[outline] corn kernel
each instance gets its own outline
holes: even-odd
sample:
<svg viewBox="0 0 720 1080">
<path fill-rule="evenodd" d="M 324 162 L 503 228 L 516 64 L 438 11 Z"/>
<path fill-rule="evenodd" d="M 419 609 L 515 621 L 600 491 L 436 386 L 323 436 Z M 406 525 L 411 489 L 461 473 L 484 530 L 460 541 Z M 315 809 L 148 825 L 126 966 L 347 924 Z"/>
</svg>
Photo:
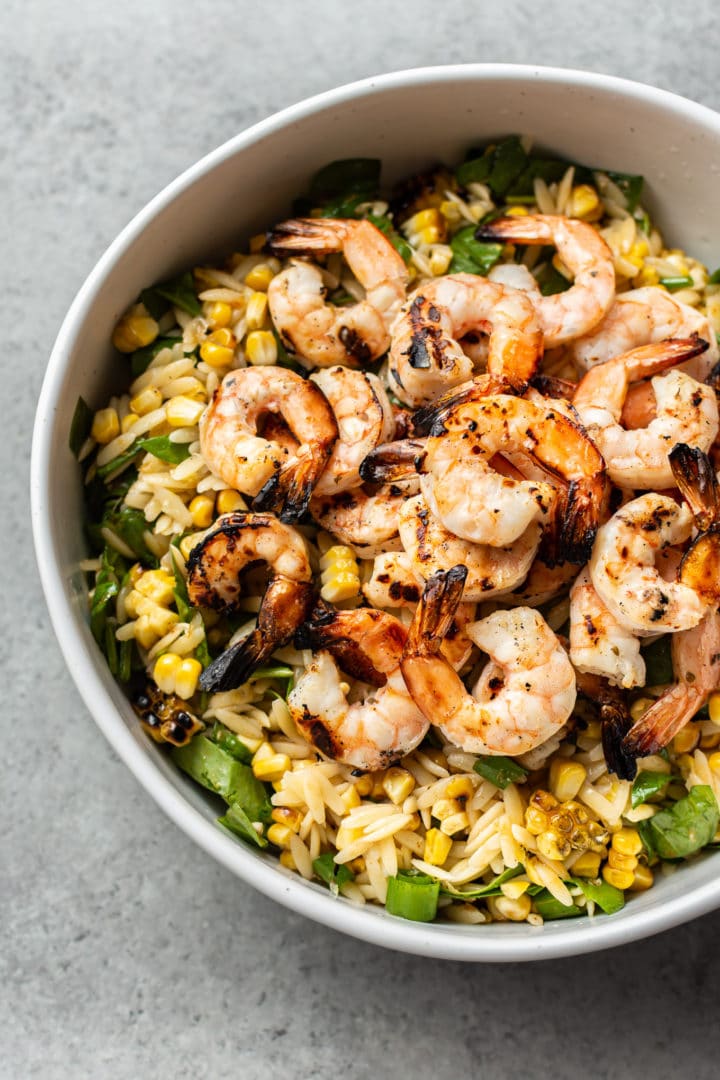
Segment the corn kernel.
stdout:
<svg viewBox="0 0 720 1080">
<path fill-rule="evenodd" d="M 212 332 L 200 345 L 200 358 L 211 367 L 216 368 L 228 367 L 233 361 L 236 341 L 231 331 L 227 328 L 221 328 Z"/>
<path fill-rule="evenodd" d="M 432 248 L 429 257 L 429 262 L 431 273 L 435 276 L 440 276 L 446 274 L 453 256 L 452 248 L 446 245 L 442 245 L 438 244 Z"/>
<path fill-rule="evenodd" d="M 572 799 L 576 796 L 585 781 L 587 774 L 587 770 L 581 763 L 570 760 L 555 759 L 550 766 L 549 780 L 551 791 L 560 802 Z"/>
<path fill-rule="evenodd" d="M 160 656 L 156 661 L 153 670 L 153 679 L 161 691 L 168 694 L 173 693 L 175 689 L 176 676 L 180 667 L 181 660 L 179 656 L 171 653 L 167 653 Z"/>
<path fill-rule="evenodd" d="M 279 857 L 279 862 L 283 867 L 292 871 L 297 871 L 297 867 L 294 858 L 289 850 L 283 850 Z"/>
<path fill-rule="evenodd" d="M 392 767 L 387 770 L 383 783 L 383 789 L 392 802 L 396 805 L 400 805 L 415 787 L 415 779 L 409 771 L 398 767 Z"/>
<path fill-rule="evenodd" d="M 711 770 L 716 773 L 720 775 L 720 752 L 716 752 L 708 756 L 708 764 Z"/>
<path fill-rule="evenodd" d="M 521 205 L 514 205 L 505 210 L 505 216 L 518 217 L 527 216 L 529 212 L 525 206 Z"/>
<path fill-rule="evenodd" d="M 245 277 L 244 281 L 247 286 L 254 290 L 262 292 L 266 292 L 270 283 L 275 275 L 271 267 L 265 263 L 260 263 L 251 269 Z"/>
<path fill-rule="evenodd" d="M 190 554 L 201 538 L 201 533 L 193 533 L 183 537 L 179 544 L 179 546 L 181 553 L 186 560 L 189 558 Z"/>
<path fill-rule="evenodd" d="M 267 366 L 274 365 L 277 361 L 277 342 L 273 333 L 269 330 L 253 330 L 247 336 L 244 347 L 248 363 L 254 366 Z"/>
<path fill-rule="evenodd" d="M 636 856 L 642 851 L 643 845 L 640 835 L 636 829 L 622 828 L 612 835 L 611 845 L 614 850 L 625 855 Z"/>
<path fill-rule="evenodd" d="M 132 585 L 134 586 L 144 573 L 142 566 L 138 561 L 131 566 L 129 573 L 129 579 Z"/>
<path fill-rule="evenodd" d="M 716 691 L 710 695 L 708 702 L 708 709 L 709 717 L 713 724 L 720 727 L 720 692 Z"/>
<path fill-rule="evenodd" d="M 434 818 L 441 821 L 462 811 L 462 806 L 455 798 L 446 798 L 444 799 L 438 799 L 431 808 L 431 813 Z"/>
<path fill-rule="evenodd" d="M 251 295 L 248 301 L 246 311 L 246 320 L 248 331 L 262 328 L 264 322 L 266 317 L 268 303 L 266 293 L 258 291 L 254 291 Z"/>
<path fill-rule="evenodd" d="M 432 828 L 426 833 L 423 857 L 424 861 L 436 866 L 442 866 L 446 861 L 452 847 L 452 840 L 450 836 L 446 835 L 437 828 Z"/>
<path fill-rule="evenodd" d="M 462 213 L 459 206 L 455 201 L 447 199 L 442 201 L 439 209 L 441 214 L 447 223 L 452 226 L 459 225 L 462 220 Z"/>
<path fill-rule="evenodd" d="M 629 887 L 631 891 L 643 891 L 651 887 L 654 882 L 654 876 L 650 868 L 643 864 L 639 864 L 634 872 L 633 884 Z"/>
<path fill-rule="evenodd" d="M 536 836 L 545 831 L 548 825 L 548 817 L 543 811 L 534 806 L 528 806 L 525 812 L 525 823 L 526 827 L 531 834 Z"/>
<path fill-rule="evenodd" d="M 298 832 L 302 823 L 302 814 L 296 809 L 289 807 L 275 807 L 271 813 L 271 818 L 273 822 L 286 826 L 291 830 L 296 833 Z"/>
<path fill-rule="evenodd" d="M 191 501 L 188 508 L 192 518 L 193 524 L 198 528 L 203 529 L 209 527 L 213 520 L 214 512 L 214 501 L 211 495 L 206 494 L 202 494 L 194 497 Z"/>
<path fill-rule="evenodd" d="M 156 386 L 147 386 L 130 400 L 129 405 L 131 411 L 139 416 L 145 415 L 159 408 L 162 404 L 162 393 Z"/>
<path fill-rule="evenodd" d="M 120 423 L 121 432 L 124 434 L 138 421 L 138 415 L 132 412 L 128 412 L 122 419 Z"/>
<path fill-rule="evenodd" d="M 503 883 L 500 887 L 502 894 L 510 899 L 517 900 L 526 893 L 530 885 L 530 882 L 516 879 Z"/>
<path fill-rule="evenodd" d="M 525 894 L 516 899 L 505 896 L 493 897 L 489 899 L 488 904 L 489 909 L 494 918 L 502 920 L 523 922 L 531 912 L 532 904 L 531 898 Z"/>
<path fill-rule="evenodd" d="M 269 742 L 263 741 L 255 753 L 253 759 L 253 764 L 257 761 L 268 760 L 273 757 L 275 752 Z"/>
<path fill-rule="evenodd" d="M 635 876 L 634 872 L 625 870 L 616 869 L 605 864 L 602 869 L 602 878 L 609 884 L 621 890 L 627 890 L 632 886 Z"/>
<path fill-rule="evenodd" d="M 638 864 L 637 858 L 633 855 L 621 854 L 612 846 L 607 856 L 608 865 L 617 870 L 628 871 L 634 871 Z"/>
<path fill-rule="evenodd" d="M 191 427 L 197 423 L 205 408 L 205 403 L 183 395 L 177 395 L 168 401 L 166 407 L 166 420 L 172 427 Z"/>
<path fill-rule="evenodd" d="M 358 857 L 345 864 L 352 873 L 356 875 L 364 872 L 366 868 L 366 863 L 363 856 L 358 856 Z"/>
<path fill-rule="evenodd" d="M 257 779 L 271 782 L 280 780 L 283 775 L 291 766 L 291 761 L 288 755 L 284 754 L 277 754 L 273 753 L 270 757 L 262 757 L 259 761 L 257 752 L 252 761 L 252 770 Z"/>
<path fill-rule="evenodd" d="M 457 775 L 450 778 L 444 788 L 444 794 L 447 798 L 458 799 L 465 798 L 463 799 L 471 798 L 475 791 L 475 786 L 471 778 L 466 775 Z"/>
<path fill-rule="evenodd" d="M 675 753 L 680 755 L 692 752 L 696 747 L 699 741 L 699 733 L 697 725 L 690 723 L 678 732 L 672 740 L 672 746 Z"/>
<path fill-rule="evenodd" d="M 193 696 L 196 691 L 199 677 L 202 671 L 202 664 L 194 658 L 190 657 L 185 657 L 181 662 L 176 678 L 174 692 L 179 697 L 184 700 L 188 700 Z"/>
<path fill-rule="evenodd" d="M 241 495 L 236 491 L 232 489 L 224 489 L 218 493 L 216 501 L 218 514 L 225 514 L 244 509 L 245 503 Z"/>
<path fill-rule="evenodd" d="M 264 233 L 259 233 L 251 237 L 249 241 L 249 252 L 252 254 L 260 253 L 265 245 L 266 237 Z"/>
<path fill-rule="evenodd" d="M 374 782 L 371 774 L 366 773 L 355 780 L 354 787 L 358 794 L 361 798 L 369 796 L 373 790 Z"/>
<path fill-rule="evenodd" d="M 588 737 L 598 740 L 601 738 L 601 721 L 594 720 L 587 723 L 585 731 Z"/>
<path fill-rule="evenodd" d="M 570 853 L 571 847 L 569 842 L 552 831 L 548 830 L 537 835 L 537 843 L 538 849 L 545 857 L 554 861 L 561 861 Z"/>
<path fill-rule="evenodd" d="M 442 832 L 449 836 L 453 836 L 457 833 L 469 830 L 469 819 L 466 811 L 462 811 L 447 816 L 441 821 L 440 828 Z"/>
<path fill-rule="evenodd" d="M 720 732 L 714 732 L 701 735 L 699 745 L 701 749 L 706 750 L 715 749 L 720 743 Z"/>
<path fill-rule="evenodd" d="M 567 216 L 589 221 L 598 220 L 602 215 L 602 208 L 598 194 L 595 188 L 587 184 L 580 184 L 573 187 L 566 209 Z"/>
<path fill-rule="evenodd" d="M 359 794 L 355 785 L 350 785 L 342 794 L 340 797 L 344 805 L 347 812 L 361 805 L 361 799 Z"/>
<path fill-rule="evenodd" d="M 217 301 L 207 305 L 206 312 L 206 318 L 212 329 L 219 329 L 228 327 L 231 321 L 233 312 L 231 305 L 223 301 Z"/>
<path fill-rule="evenodd" d="M 150 317 L 143 305 L 137 305 L 119 320 L 112 335 L 112 342 L 116 349 L 123 353 L 130 353 L 152 343 L 158 335 L 159 331 L 158 323 Z"/>
<path fill-rule="evenodd" d="M 271 843 L 280 848 L 288 848 L 290 844 L 290 838 L 294 833 L 286 824 L 275 823 L 267 829 L 266 836 Z"/>
<path fill-rule="evenodd" d="M 656 286 L 659 284 L 660 276 L 658 271 L 655 267 L 644 265 L 643 266 L 636 278 L 634 279 L 640 287 L 647 286 Z"/>
<path fill-rule="evenodd" d="M 95 441 L 105 446 L 120 434 L 120 421 L 116 409 L 112 408 L 106 408 L 97 411 L 94 416 L 90 434 Z"/>
<path fill-rule="evenodd" d="M 173 575 L 162 569 L 144 571 L 137 579 L 134 587 L 137 592 L 150 599 L 157 604 L 168 605 L 173 599 L 175 587 L 175 580 Z"/>
<path fill-rule="evenodd" d="M 572 870 L 572 874 L 579 877 L 590 878 L 596 878 L 600 871 L 600 867 L 601 857 L 599 853 L 587 851 L 582 853 L 578 859 L 573 863 Z"/>
<path fill-rule="evenodd" d="M 631 717 L 634 722 L 638 721 L 650 707 L 654 704 L 653 699 L 645 697 L 641 697 L 632 703 L 630 707 L 630 713 Z"/>
<path fill-rule="evenodd" d="M 370 794 L 370 798 L 374 800 L 383 800 L 386 796 L 385 790 L 383 784 L 385 775 L 384 771 L 379 771 L 371 774 L 373 782 L 373 785 Z"/>
</svg>

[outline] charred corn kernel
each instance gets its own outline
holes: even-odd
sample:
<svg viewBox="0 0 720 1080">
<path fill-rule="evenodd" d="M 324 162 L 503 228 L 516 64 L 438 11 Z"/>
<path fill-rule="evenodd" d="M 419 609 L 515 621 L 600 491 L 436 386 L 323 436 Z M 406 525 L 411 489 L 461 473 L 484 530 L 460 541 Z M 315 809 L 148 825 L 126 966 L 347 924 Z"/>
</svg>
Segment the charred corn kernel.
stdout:
<svg viewBox="0 0 720 1080">
<path fill-rule="evenodd" d="M 514 899 L 504 896 L 490 898 L 488 906 L 493 917 L 500 920 L 523 922 L 531 912 L 532 904 L 531 898 L 526 894 Z"/>
<path fill-rule="evenodd" d="M 286 824 L 275 823 L 267 829 L 266 836 L 271 843 L 280 848 L 288 848 L 290 844 L 290 838 L 294 833 Z"/>
<path fill-rule="evenodd" d="M 273 822 L 287 827 L 294 832 L 298 832 L 302 823 L 302 814 L 296 809 L 289 807 L 275 807 L 271 813 L 271 818 Z"/>
<path fill-rule="evenodd" d="M 518 217 L 527 216 L 529 212 L 526 206 L 520 205 L 515 205 L 508 208 L 505 212 L 505 216 Z"/>
<path fill-rule="evenodd" d="M 249 252 L 252 254 L 256 254 L 262 251 L 266 241 L 266 237 L 264 233 L 259 233 L 251 237 L 249 241 Z"/>
<path fill-rule="evenodd" d="M 166 420 L 173 427 L 192 427 L 197 423 L 205 408 L 204 402 L 193 399 L 183 395 L 177 395 L 168 401 L 166 407 Z"/>
<path fill-rule="evenodd" d="M 556 759 L 551 764 L 549 776 L 550 787 L 554 796 L 561 802 L 574 798 L 580 790 L 587 776 L 587 769 L 579 762 L 568 760 Z"/>
<path fill-rule="evenodd" d="M 250 331 L 262 328 L 264 322 L 266 317 L 268 302 L 266 292 L 254 291 L 251 295 L 248 301 L 246 311 L 246 321 L 248 330 Z"/>
<path fill-rule="evenodd" d="M 647 286 L 656 286 L 659 284 L 660 276 L 658 271 L 655 267 L 644 265 L 635 279 L 634 279 L 640 287 Z"/>
<path fill-rule="evenodd" d="M 608 865 L 617 870 L 634 871 L 638 863 L 637 858 L 633 855 L 624 855 L 611 847 L 607 859 Z"/>
<path fill-rule="evenodd" d="M 206 305 L 206 318 L 210 327 L 214 330 L 228 327 L 231 321 L 233 312 L 231 305 L 223 301 L 216 301 Z"/>
<path fill-rule="evenodd" d="M 504 883 L 500 886 L 502 894 L 511 899 L 517 899 L 526 893 L 530 885 L 530 881 L 512 880 Z"/>
<path fill-rule="evenodd" d="M 357 793 L 361 798 L 369 796 L 373 790 L 374 782 L 371 774 L 366 773 L 355 780 L 354 787 Z"/>
<path fill-rule="evenodd" d="M 297 867 L 294 858 L 289 850 L 282 850 L 279 858 L 279 862 L 283 867 L 292 871 L 297 871 Z"/>
<path fill-rule="evenodd" d="M 621 828 L 612 835 L 611 845 L 614 850 L 625 855 L 636 856 L 642 851 L 643 845 L 639 832 L 635 829 Z"/>
<path fill-rule="evenodd" d="M 548 826 L 548 817 L 546 813 L 533 805 L 527 807 L 525 814 L 525 823 L 526 827 L 531 834 L 536 836 L 545 831 Z"/>
<path fill-rule="evenodd" d="M 710 695 L 708 702 L 708 709 L 709 717 L 713 724 L 720 727 L 720 692 L 715 692 Z"/>
<path fill-rule="evenodd" d="M 654 876 L 650 868 L 640 863 L 634 871 L 632 886 L 629 886 L 630 891 L 643 891 L 651 887 L 654 882 Z"/>
<path fill-rule="evenodd" d="M 153 679 L 162 692 L 168 694 L 174 692 L 175 686 L 176 676 L 180 668 L 181 658 L 175 654 L 167 653 L 160 656 L 156 661 L 153 670 Z"/>
<path fill-rule="evenodd" d="M 277 344 L 274 334 L 268 330 L 253 330 L 248 335 L 245 342 L 245 351 L 248 362 L 254 366 L 270 366 L 275 364 L 277 360 Z"/>
<path fill-rule="evenodd" d="M 252 760 L 252 770 L 257 779 L 270 782 L 278 781 L 291 766 L 291 761 L 288 755 L 272 753 L 270 757 L 262 757 L 258 761 L 258 751 L 254 756 Z"/>
<path fill-rule="evenodd" d="M 635 875 L 633 871 L 616 869 L 606 864 L 602 869 L 602 878 L 609 884 L 621 890 L 627 890 L 632 886 Z"/>
<path fill-rule="evenodd" d="M 174 576 L 167 571 L 162 569 L 144 571 L 138 578 L 134 586 L 136 591 L 152 600 L 157 604 L 166 605 L 173 601 L 175 585 Z"/>
<path fill-rule="evenodd" d="M 218 493 L 216 501 L 217 509 L 219 514 L 225 514 L 244 509 L 245 505 L 243 498 L 238 492 L 232 489 L 224 489 Z"/>
<path fill-rule="evenodd" d="M 359 856 L 346 864 L 352 873 L 356 875 L 364 872 L 366 868 L 366 863 L 364 857 Z"/>
<path fill-rule="evenodd" d="M 387 770 L 383 783 L 383 787 L 386 794 L 395 805 L 400 805 L 407 797 L 411 792 L 415 786 L 416 782 L 413 776 L 408 770 L 397 767 L 392 767 Z"/>
<path fill-rule="evenodd" d="M 131 353 L 152 343 L 158 335 L 159 331 L 158 323 L 150 316 L 142 305 L 137 305 L 118 321 L 112 336 L 112 342 L 116 349 L 123 353 Z"/>
<path fill-rule="evenodd" d="M 706 750 L 715 749 L 720 743 L 720 732 L 711 732 L 713 733 L 703 734 L 700 737 L 699 745 L 701 749 Z"/>
<path fill-rule="evenodd" d="M 587 184 L 580 184 L 573 187 L 566 209 L 566 214 L 571 217 L 578 218 L 582 220 L 598 220 L 602 215 L 602 208 L 598 194 L 595 188 Z"/>
<path fill-rule="evenodd" d="M 471 778 L 466 775 L 457 775 L 450 778 L 444 788 L 444 793 L 447 798 L 458 799 L 462 798 L 466 799 L 472 797 L 475 791 L 475 787 Z"/>
<path fill-rule="evenodd" d="M 637 721 L 653 704 L 653 699 L 645 697 L 642 697 L 633 702 L 630 708 L 630 714 L 633 721 Z"/>
<path fill-rule="evenodd" d="M 430 208 L 419 211 L 406 221 L 403 226 L 403 230 L 412 242 L 429 245 L 437 243 L 441 243 L 445 240 L 446 230 L 445 220 L 437 208 Z"/>
<path fill-rule="evenodd" d="M 90 434 L 95 441 L 103 445 L 107 444 L 119 435 L 121 429 L 119 417 L 115 408 L 106 408 L 97 411 L 94 416 Z"/>
<path fill-rule="evenodd" d="M 441 831 L 447 835 L 452 836 L 460 832 L 469 830 L 469 818 L 466 812 L 463 810 L 457 813 L 449 815 L 442 820 L 440 826 Z"/>
<path fill-rule="evenodd" d="M 233 333 L 227 328 L 222 328 L 213 331 L 200 345 L 200 358 L 212 368 L 221 368 L 230 366 L 234 358 L 234 350 L 236 342 Z"/>
<path fill-rule="evenodd" d="M 162 393 L 156 386 L 147 386 L 131 399 L 129 403 L 129 407 L 132 412 L 139 416 L 145 415 L 159 408 L 162 404 Z"/>
<path fill-rule="evenodd" d="M 429 263 L 431 271 L 434 276 L 440 276 L 446 273 L 452 260 L 453 254 L 451 247 L 438 244 L 432 248 L 429 257 Z"/>
<path fill-rule="evenodd" d="M 262 292 L 266 292 L 270 283 L 275 275 L 271 267 L 265 263 L 260 263 L 251 269 L 245 277 L 244 281 L 247 286 L 254 290 Z"/>
<path fill-rule="evenodd" d="M 689 723 L 675 735 L 672 741 L 672 747 L 676 754 L 680 755 L 689 753 L 695 749 L 699 741 L 700 734 L 697 725 Z"/>
<path fill-rule="evenodd" d="M 181 663 L 176 675 L 174 693 L 183 700 L 188 700 L 195 694 L 199 677 L 202 671 L 202 664 L 197 660 L 191 657 L 187 657 L 182 659 Z"/>
<path fill-rule="evenodd" d="M 711 770 L 717 774 L 720 774 L 720 752 L 716 752 L 708 756 L 708 764 Z"/>
<path fill-rule="evenodd" d="M 461 804 L 455 798 L 444 798 L 436 801 L 431 808 L 431 812 L 433 817 L 441 821 L 453 815 L 459 814 L 462 810 Z"/>
<path fill-rule="evenodd" d="M 423 860 L 435 866 L 442 866 L 446 861 L 452 847 L 453 842 L 450 836 L 446 835 L 437 828 L 432 828 L 426 833 Z"/>
<path fill-rule="evenodd" d="M 359 794 L 355 785 L 350 785 L 342 794 L 340 797 L 344 805 L 347 812 L 361 805 L 361 799 Z"/>
<path fill-rule="evenodd" d="M 571 871 L 573 875 L 586 878 L 595 878 L 599 875 L 601 858 L 600 854 L 595 852 L 587 851 L 582 853 L 579 857 L 573 864 Z"/>
<path fill-rule="evenodd" d="M 214 514 L 214 499 L 209 494 L 202 494 L 194 497 L 191 501 L 188 508 L 195 526 L 202 529 L 209 527 L 213 520 Z"/>
<path fill-rule="evenodd" d="M 538 849 L 545 857 L 554 861 L 561 861 L 570 853 L 571 847 L 569 840 L 552 831 L 548 830 L 537 835 L 537 843 Z"/>
<path fill-rule="evenodd" d="M 137 422 L 138 418 L 137 413 L 129 412 L 121 419 L 120 424 L 121 432 L 126 433 Z"/>
</svg>

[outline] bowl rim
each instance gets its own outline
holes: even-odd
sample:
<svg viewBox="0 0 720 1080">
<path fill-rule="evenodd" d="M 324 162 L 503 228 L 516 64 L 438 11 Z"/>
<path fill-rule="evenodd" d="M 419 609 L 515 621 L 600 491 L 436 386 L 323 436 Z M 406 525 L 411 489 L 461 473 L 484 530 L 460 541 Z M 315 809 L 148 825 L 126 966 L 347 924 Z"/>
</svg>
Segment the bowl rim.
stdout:
<svg viewBox="0 0 720 1080">
<path fill-rule="evenodd" d="M 163 188 L 125 226 L 93 267 L 77 294 L 59 330 L 44 377 L 33 430 L 30 474 L 32 526 L 37 564 L 51 622 L 66 663 L 86 707 L 117 754 L 160 807 L 200 847 L 243 880 L 289 909 L 363 941 L 414 954 L 443 959 L 492 962 L 548 959 L 601 950 L 658 933 L 720 906 L 720 878 L 696 886 L 688 894 L 664 900 L 656 910 L 633 912 L 631 907 L 616 915 L 553 925 L 551 934 L 540 927 L 499 938 L 479 932 L 469 933 L 449 924 L 418 924 L 332 897 L 329 892 L 280 867 L 261 860 L 196 810 L 164 774 L 127 728 L 101 680 L 63 585 L 48 505 L 52 470 L 51 451 L 58 393 L 65 378 L 67 363 L 100 287 L 118 259 L 159 212 L 196 181 L 245 148 L 305 118 L 333 107 L 388 90 L 463 80 L 492 81 L 539 80 L 617 93 L 702 122 L 720 132 L 720 115 L 707 107 L 663 89 L 610 75 L 565 68 L 493 63 L 418 67 L 372 76 L 303 99 L 243 130 L 201 158 Z"/>
</svg>

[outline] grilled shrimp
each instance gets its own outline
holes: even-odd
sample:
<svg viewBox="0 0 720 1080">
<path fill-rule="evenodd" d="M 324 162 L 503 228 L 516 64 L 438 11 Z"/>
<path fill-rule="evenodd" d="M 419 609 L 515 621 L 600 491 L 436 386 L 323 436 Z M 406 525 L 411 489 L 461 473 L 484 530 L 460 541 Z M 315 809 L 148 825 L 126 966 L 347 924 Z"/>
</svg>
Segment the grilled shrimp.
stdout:
<svg viewBox="0 0 720 1080">
<path fill-rule="evenodd" d="M 399 534 L 404 548 L 410 557 L 413 571 L 418 578 L 427 579 L 439 571 L 447 571 L 461 563 L 467 570 L 464 599 L 469 602 L 477 602 L 509 593 L 525 578 L 535 557 L 540 541 L 540 527 L 533 523 L 513 544 L 503 547 L 493 547 L 464 540 L 449 532 L 431 512 L 422 496 L 417 496 L 404 502 L 399 511 Z"/>
<path fill-rule="evenodd" d="M 487 368 L 490 374 L 503 376 L 514 384 L 525 385 L 536 369 L 542 356 L 542 334 L 533 303 L 524 292 L 492 282 L 478 275 L 460 273 L 434 279 L 423 284 L 406 305 L 393 328 L 389 367 L 394 391 L 401 400 L 414 407 L 434 401 L 439 394 L 469 380 L 473 374 L 473 362 L 457 341 L 465 335 L 478 330 L 489 334 Z"/>
<path fill-rule="evenodd" d="M 640 652 L 640 641 L 634 634 L 618 621 L 603 603 L 593 585 L 587 566 L 577 578 L 570 592 L 570 658 L 575 668 L 581 672 L 603 676 L 613 684 L 627 689 L 645 684 L 645 664 Z"/>
<path fill-rule="evenodd" d="M 384 387 L 376 375 L 343 367 L 332 367 L 315 372 L 310 378 L 320 389 L 332 407 L 338 425 L 339 435 L 326 466 L 314 488 L 314 495 L 332 495 L 357 487 L 362 483 L 359 472 L 360 463 L 374 447 L 392 438 L 395 430 L 395 418 Z"/>
<path fill-rule="evenodd" d="M 544 344 L 547 349 L 568 342 L 587 333 L 600 322 L 612 304 L 615 294 L 615 275 L 612 253 L 602 237 L 587 223 L 557 215 L 528 215 L 521 217 L 499 218 L 481 225 L 476 232 L 476 239 L 534 245 L 555 245 L 562 260 L 574 276 L 574 284 L 566 291 L 555 295 L 533 298 L 544 334 Z"/>
<path fill-rule="evenodd" d="M 468 636 L 491 658 L 469 694 L 458 676 L 437 650 L 463 590 L 464 567 L 458 566 L 446 572 L 429 579 L 408 636 L 401 668 L 410 694 L 432 724 L 438 725 L 446 738 L 467 752 L 516 756 L 540 746 L 564 725 L 573 710 L 576 697 L 575 673 L 565 650 L 536 609 L 520 607 L 495 613 L 467 627 Z"/>
<path fill-rule="evenodd" d="M 375 558 L 371 577 L 362 587 L 362 593 L 374 608 L 403 608 L 414 611 L 423 591 L 424 582 L 414 574 L 411 557 L 406 552 L 384 552 Z M 442 653 L 455 670 L 460 670 L 469 658 L 472 650 L 473 644 L 465 633 L 465 627 L 475 618 L 476 604 L 464 602 L 459 604 L 455 615 L 441 646 Z"/>
<path fill-rule="evenodd" d="M 401 546 L 398 534 L 398 513 L 404 501 L 417 490 L 417 480 L 412 478 L 407 482 L 387 485 L 376 490 L 371 490 L 361 487 L 334 496 L 314 497 L 310 503 L 310 511 L 315 520 L 343 543 L 351 546 L 361 558 L 374 558 L 380 551 L 399 550 Z"/>
<path fill-rule="evenodd" d="M 311 608 L 313 595 L 312 572 L 304 542 L 300 534 L 271 515 L 262 513 L 234 512 L 218 518 L 212 528 L 192 550 L 188 559 L 188 594 L 192 603 L 231 614 L 236 611 L 241 594 L 240 572 L 251 563 L 264 562 L 270 567 L 270 577 L 259 610 L 257 628 L 239 642 L 231 646 L 204 670 L 200 678 L 200 687 L 204 690 L 227 690 L 242 685 L 255 667 L 261 664 L 290 639 Z"/>
<path fill-rule="evenodd" d="M 689 508 L 662 494 L 647 493 L 624 505 L 598 532 L 589 563 L 589 572 L 594 586 L 604 604 L 621 624 L 638 636 L 645 637 L 659 633 L 686 630 L 696 625 L 705 615 L 710 600 L 718 588 L 718 582 L 706 581 L 707 551 L 717 546 L 717 539 L 705 534 L 694 543 L 682 561 L 675 581 L 664 581 L 655 566 L 656 554 L 667 547 L 683 543 L 690 537 L 693 526 L 693 515 Z"/>
<path fill-rule="evenodd" d="M 668 453 L 680 440 L 707 452 L 718 431 L 718 408 L 714 390 L 681 371 L 674 370 L 662 375 L 656 374 L 668 367 L 705 351 L 708 343 L 695 338 L 663 341 L 640 347 L 591 368 L 579 383 L 573 401 L 585 427 L 605 459 L 611 480 L 620 487 L 630 490 L 666 489 L 674 484 Z M 629 384 L 651 374 L 656 403 L 655 416 L 646 427 L 626 431 L 620 424 Z"/>
<path fill-rule="evenodd" d="M 298 636 L 297 645 L 314 649 L 313 659 L 296 683 L 288 698 L 288 706 L 297 727 L 314 746 L 326 756 L 364 770 L 380 770 L 414 749 L 428 731 L 428 721 L 409 695 L 400 667 L 407 632 L 399 621 L 387 613 L 365 609 L 330 611 L 320 609 Z M 373 687 L 358 701 L 348 702 L 348 686 L 343 681 L 339 669 Z"/>
<path fill-rule="evenodd" d="M 325 467 L 338 436 L 338 426 L 331 407 L 319 388 L 294 372 L 275 366 L 235 369 L 226 375 L 200 420 L 200 441 L 202 454 L 211 470 L 230 487 L 255 497 L 254 509 L 275 511 L 283 521 L 296 521 L 305 511 L 313 488 Z M 262 422 L 266 414 L 280 414 L 298 445 L 293 452 L 287 442 L 275 442 L 263 436 Z"/>
<path fill-rule="evenodd" d="M 710 343 L 706 352 L 693 358 L 682 367 L 697 380 L 704 381 L 716 362 L 719 354 L 715 333 L 706 315 L 677 300 L 664 289 L 657 286 L 647 286 L 618 295 L 604 318 L 590 333 L 579 338 L 570 345 L 569 350 L 573 358 L 583 370 L 625 353 L 639 346 L 655 343 L 670 338 L 689 338 L 695 335 Z"/>
<path fill-rule="evenodd" d="M 342 251 L 349 267 L 365 290 L 365 299 L 347 307 L 337 307 L 326 302 L 322 273 L 318 266 L 298 260 L 274 277 L 268 289 L 268 304 L 273 321 L 286 347 L 313 368 L 342 364 L 355 367 L 375 360 L 386 352 L 390 344 L 389 329 L 406 298 L 407 270 L 403 259 L 383 233 L 368 221 L 336 219 L 303 219 L 290 220 L 276 226 L 268 236 L 267 247 L 275 256 L 322 255 Z"/>
</svg>

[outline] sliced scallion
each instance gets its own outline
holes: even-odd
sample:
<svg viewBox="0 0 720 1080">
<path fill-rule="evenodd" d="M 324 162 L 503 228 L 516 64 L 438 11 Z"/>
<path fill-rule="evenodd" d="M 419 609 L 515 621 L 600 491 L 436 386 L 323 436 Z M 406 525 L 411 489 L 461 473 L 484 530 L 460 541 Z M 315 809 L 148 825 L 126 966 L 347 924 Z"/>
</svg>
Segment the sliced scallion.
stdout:
<svg viewBox="0 0 720 1080">
<path fill-rule="evenodd" d="M 386 909 L 390 914 L 414 921 L 429 922 L 436 917 L 440 883 L 426 875 L 400 871 L 397 876 L 388 878 L 387 887 Z"/>
<path fill-rule="evenodd" d="M 499 756 L 484 756 L 477 759 L 473 767 L 476 772 L 485 779 L 490 781 L 499 788 L 504 789 L 512 783 L 521 782 L 527 778 L 527 771 L 514 761 L 506 757 L 498 755 Z"/>
</svg>

